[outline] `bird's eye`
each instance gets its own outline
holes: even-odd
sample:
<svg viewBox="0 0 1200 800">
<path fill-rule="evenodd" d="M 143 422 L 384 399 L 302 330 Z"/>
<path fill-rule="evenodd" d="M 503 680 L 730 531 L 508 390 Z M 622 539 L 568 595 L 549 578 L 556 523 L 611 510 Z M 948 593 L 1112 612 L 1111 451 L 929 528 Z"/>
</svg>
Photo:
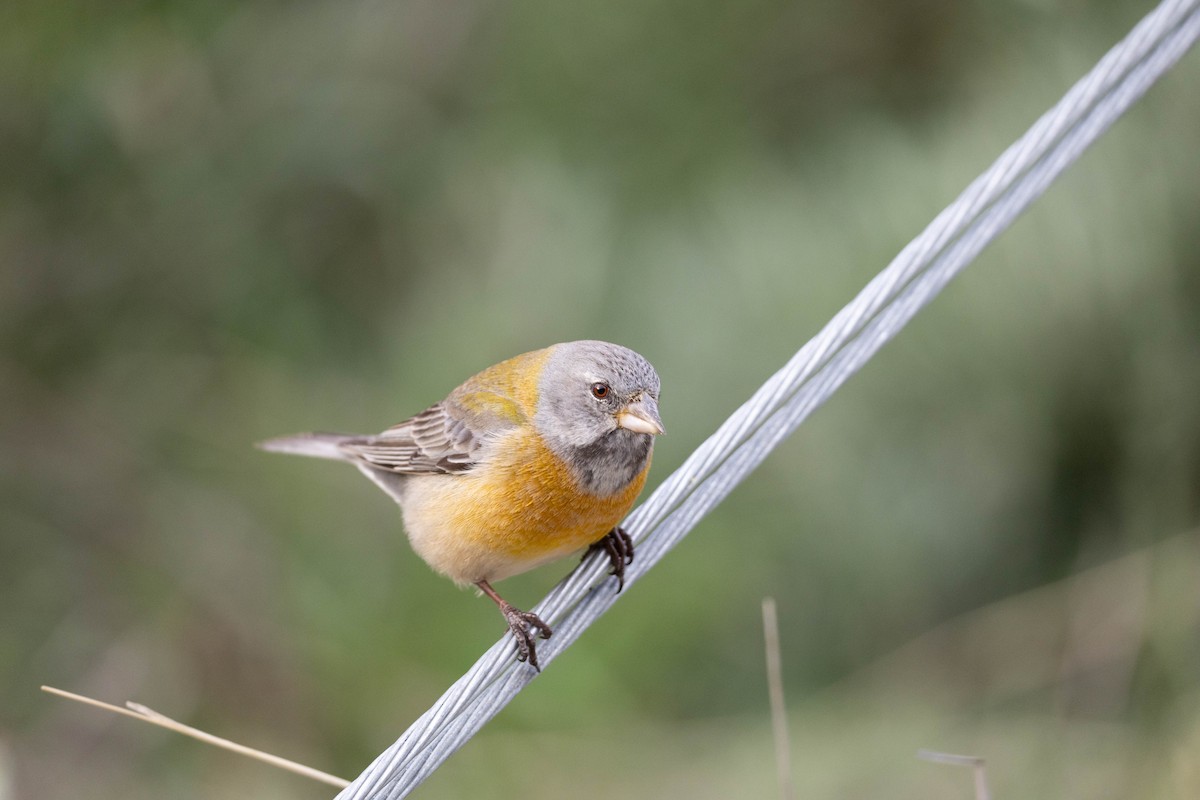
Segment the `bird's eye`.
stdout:
<svg viewBox="0 0 1200 800">
<path fill-rule="evenodd" d="M 591 385 L 590 389 L 592 394 L 596 399 L 601 400 L 606 399 L 610 393 L 610 388 L 608 384 L 602 382 L 598 382 Z"/>
</svg>

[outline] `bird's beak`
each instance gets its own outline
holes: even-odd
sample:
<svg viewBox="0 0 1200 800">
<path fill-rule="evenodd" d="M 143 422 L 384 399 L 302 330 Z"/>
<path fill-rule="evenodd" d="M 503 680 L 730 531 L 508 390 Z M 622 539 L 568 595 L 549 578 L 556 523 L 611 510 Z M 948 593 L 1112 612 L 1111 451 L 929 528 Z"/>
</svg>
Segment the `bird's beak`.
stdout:
<svg viewBox="0 0 1200 800">
<path fill-rule="evenodd" d="M 616 415 L 616 420 L 619 427 L 638 433 L 653 435 L 659 435 L 665 432 L 659 414 L 656 401 L 648 395 L 642 395 L 639 399 L 631 403 Z"/>
</svg>

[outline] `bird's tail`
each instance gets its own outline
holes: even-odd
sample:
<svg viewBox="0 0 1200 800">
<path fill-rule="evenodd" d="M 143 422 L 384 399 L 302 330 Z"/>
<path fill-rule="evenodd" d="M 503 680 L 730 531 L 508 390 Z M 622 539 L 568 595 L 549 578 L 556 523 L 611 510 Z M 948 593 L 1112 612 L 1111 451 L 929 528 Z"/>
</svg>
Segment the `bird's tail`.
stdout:
<svg viewBox="0 0 1200 800">
<path fill-rule="evenodd" d="M 360 437 L 339 434 L 319 433 L 305 433 L 276 438 L 256 443 L 256 447 L 265 451 L 283 453 L 338 460 L 344 460 L 348 457 L 340 445 L 345 442 L 352 441 Z"/>
</svg>

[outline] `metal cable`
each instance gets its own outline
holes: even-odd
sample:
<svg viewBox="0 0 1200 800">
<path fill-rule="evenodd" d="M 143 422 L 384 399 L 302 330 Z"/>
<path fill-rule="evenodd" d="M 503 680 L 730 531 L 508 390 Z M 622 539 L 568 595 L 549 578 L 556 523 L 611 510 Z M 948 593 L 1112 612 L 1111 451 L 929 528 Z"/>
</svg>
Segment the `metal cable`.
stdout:
<svg viewBox="0 0 1200 800">
<path fill-rule="evenodd" d="M 1200 0 L 1166 0 L 1149 14 L 1049 111 L 1012 145 L 778 372 L 774 375 L 674 472 L 623 524 L 637 542 L 637 560 L 626 569 L 626 586 L 637 582 L 819 405 L 889 340 L 992 240 L 996 237 L 1200 38 Z M 515 660 L 515 646 L 507 633 L 386 751 L 337 796 L 337 800 L 397 800 L 407 795 L 508 703 L 537 673 Z M 540 660 L 546 667 L 618 599 L 603 553 L 591 555 L 533 609 L 556 629 L 553 637 L 538 646 Z"/>
</svg>

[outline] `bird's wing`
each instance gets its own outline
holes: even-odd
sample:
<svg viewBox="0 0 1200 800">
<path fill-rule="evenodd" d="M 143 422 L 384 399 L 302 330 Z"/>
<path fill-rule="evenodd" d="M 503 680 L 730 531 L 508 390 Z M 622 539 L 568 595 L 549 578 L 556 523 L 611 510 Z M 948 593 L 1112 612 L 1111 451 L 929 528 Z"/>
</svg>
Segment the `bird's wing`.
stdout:
<svg viewBox="0 0 1200 800">
<path fill-rule="evenodd" d="M 478 463 L 481 450 L 491 437 L 520 423 L 525 418 L 513 400 L 503 395 L 490 391 L 471 390 L 465 385 L 445 400 L 375 436 L 362 437 L 341 443 L 340 447 L 346 454 L 375 468 L 405 474 L 457 473 L 469 470 Z"/>
</svg>

